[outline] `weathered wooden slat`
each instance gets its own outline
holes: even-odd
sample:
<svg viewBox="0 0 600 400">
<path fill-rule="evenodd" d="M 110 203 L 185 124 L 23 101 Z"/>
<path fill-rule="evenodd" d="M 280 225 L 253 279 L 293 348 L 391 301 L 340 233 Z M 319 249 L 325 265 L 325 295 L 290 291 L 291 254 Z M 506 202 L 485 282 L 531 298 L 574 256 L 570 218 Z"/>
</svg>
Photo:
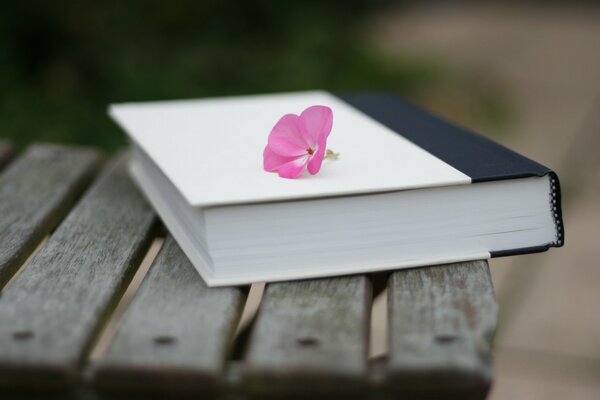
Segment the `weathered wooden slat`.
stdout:
<svg viewBox="0 0 600 400">
<path fill-rule="evenodd" d="M 245 387 L 256 393 L 275 394 L 300 393 L 324 394 L 332 391 L 349 394 L 358 392 L 366 382 L 367 370 L 368 332 L 371 301 L 371 282 L 365 275 L 347 277 L 271 284 L 267 286 L 250 341 L 242 373 Z"/>
<path fill-rule="evenodd" d="M 489 388 L 492 376 L 491 355 L 491 343 L 497 320 L 497 307 L 487 261 L 476 261 L 397 271 L 391 275 L 388 285 L 390 341 L 390 355 L 388 369 L 388 382 L 397 394 L 403 394 L 411 398 L 454 398 L 467 399 L 484 398 Z"/>
<path fill-rule="evenodd" d="M 11 142 L 3 140 L 1 140 L 0 143 L 0 168 L 2 168 L 10 161 L 14 154 L 14 147 Z"/>
<path fill-rule="evenodd" d="M 157 221 L 152 211 L 127 176 L 123 159 L 111 164 L 51 236 L 43 248 L 34 256 L 16 279 L 5 290 L 0 300 L 0 388 L 9 389 L 22 386 L 33 387 L 61 387 L 78 379 L 78 368 L 107 312 L 124 290 L 152 239 L 152 229 Z"/>
<path fill-rule="evenodd" d="M 34 145 L 4 170 L 0 176 L 0 287 L 4 285 L 41 240 L 64 216 L 92 178 L 99 166 L 100 156 L 96 150 L 52 145 Z"/>
<path fill-rule="evenodd" d="M 162 393 L 199 391 L 214 389 L 224 376 L 224 365 L 243 306 L 246 291 L 236 287 L 208 288 L 196 270 L 174 240 L 169 235 L 123 318 L 106 356 L 93 366 L 93 385 L 104 391 L 128 391 Z"/>
</svg>

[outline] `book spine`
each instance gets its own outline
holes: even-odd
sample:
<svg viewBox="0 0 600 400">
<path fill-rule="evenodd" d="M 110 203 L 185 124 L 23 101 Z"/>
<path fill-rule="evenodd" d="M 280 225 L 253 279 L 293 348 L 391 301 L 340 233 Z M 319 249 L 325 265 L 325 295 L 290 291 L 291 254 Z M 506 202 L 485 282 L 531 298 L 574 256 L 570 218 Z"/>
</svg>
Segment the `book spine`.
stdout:
<svg viewBox="0 0 600 400">
<path fill-rule="evenodd" d="M 556 247 L 560 247 L 564 245 L 564 240 L 565 236 L 564 231 L 564 227 L 562 215 L 561 196 L 560 182 L 556 173 L 552 171 L 549 172 L 550 180 L 550 205 L 556 231 L 556 239 L 552 246 Z"/>
</svg>

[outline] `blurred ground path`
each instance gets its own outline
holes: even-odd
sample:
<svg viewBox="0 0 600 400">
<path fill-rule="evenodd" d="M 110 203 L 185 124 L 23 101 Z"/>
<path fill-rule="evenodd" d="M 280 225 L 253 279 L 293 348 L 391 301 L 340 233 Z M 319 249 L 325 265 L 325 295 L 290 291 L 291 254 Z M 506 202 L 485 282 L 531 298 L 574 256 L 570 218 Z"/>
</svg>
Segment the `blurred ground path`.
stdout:
<svg viewBox="0 0 600 400">
<path fill-rule="evenodd" d="M 501 86 L 518 115 L 509 132 L 492 129 L 482 133 L 557 170 L 564 187 L 563 206 L 567 234 L 566 247 L 546 253 L 494 260 L 490 263 L 501 311 L 496 347 L 497 380 L 491 399 L 600 399 L 600 175 L 600 7 L 590 4 L 542 6 L 538 4 L 522 6 L 515 3 L 487 4 L 468 3 L 451 5 L 436 4 L 382 13 L 367 27 L 374 45 L 393 57 L 419 56 L 438 59 L 465 76 L 468 85 L 469 77 L 487 80 Z M 469 121 L 458 118 L 462 124 L 470 125 Z"/>
</svg>

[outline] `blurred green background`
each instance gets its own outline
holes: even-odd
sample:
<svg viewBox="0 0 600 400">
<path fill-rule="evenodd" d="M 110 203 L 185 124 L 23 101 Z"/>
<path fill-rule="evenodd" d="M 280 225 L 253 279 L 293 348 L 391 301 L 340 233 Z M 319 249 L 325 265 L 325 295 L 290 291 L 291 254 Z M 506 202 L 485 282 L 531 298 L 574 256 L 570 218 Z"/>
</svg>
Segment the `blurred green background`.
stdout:
<svg viewBox="0 0 600 400">
<path fill-rule="evenodd" d="M 333 91 L 386 90 L 398 93 L 420 102 L 437 102 L 443 87 L 461 86 L 461 104 L 467 103 L 458 113 L 485 124 L 503 124 L 510 119 L 510 111 L 498 90 L 463 82 L 438 59 L 405 56 L 391 59 L 374 49 L 368 39 L 368 21 L 374 13 L 381 13 L 391 2 L 354 0 L 341 2 L 307 1 L 155 1 L 110 1 L 93 3 L 84 1 L 58 1 L 54 2 L 16 1 L 3 3 L 0 15 L 0 83 L 2 90 L 0 105 L 1 136 L 10 138 L 21 147 L 33 141 L 67 142 L 100 146 L 109 151 L 125 145 L 124 135 L 105 117 L 108 103 L 117 102 L 185 98 L 310 89 L 325 89 Z"/>
</svg>

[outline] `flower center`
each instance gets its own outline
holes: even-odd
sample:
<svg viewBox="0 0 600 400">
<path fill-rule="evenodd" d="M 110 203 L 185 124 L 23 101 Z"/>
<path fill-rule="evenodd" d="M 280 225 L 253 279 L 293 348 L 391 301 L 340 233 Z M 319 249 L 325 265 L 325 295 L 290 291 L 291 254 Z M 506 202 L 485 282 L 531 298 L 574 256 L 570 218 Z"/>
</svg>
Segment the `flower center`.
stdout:
<svg viewBox="0 0 600 400">
<path fill-rule="evenodd" d="M 311 148 L 307 148 L 307 150 L 306 150 L 309 155 L 313 155 L 314 154 L 314 150 Z"/>
</svg>

